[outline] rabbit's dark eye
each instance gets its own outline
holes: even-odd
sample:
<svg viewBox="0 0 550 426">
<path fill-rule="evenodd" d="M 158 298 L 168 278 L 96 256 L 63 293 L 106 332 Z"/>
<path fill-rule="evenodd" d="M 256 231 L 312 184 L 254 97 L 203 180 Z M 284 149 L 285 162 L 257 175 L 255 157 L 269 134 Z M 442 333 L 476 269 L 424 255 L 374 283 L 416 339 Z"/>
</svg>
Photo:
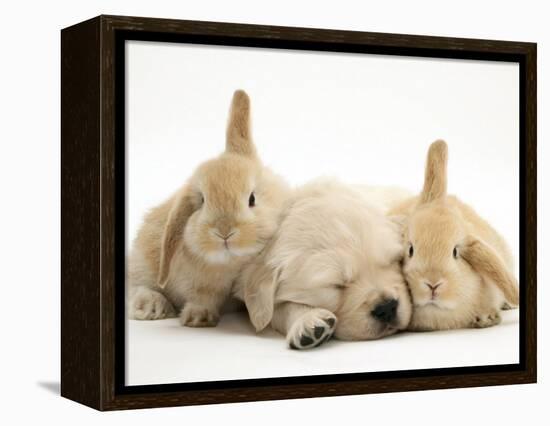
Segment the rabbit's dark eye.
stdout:
<svg viewBox="0 0 550 426">
<path fill-rule="evenodd" d="M 408 254 L 410 258 L 412 257 L 414 253 L 414 249 L 412 244 L 410 244 L 409 247 Z"/>
<path fill-rule="evenodd" d="M 204 195 L 201 193 L 199 197 L 200 203 L 200 205 L 203 205 L 205 200 L 204 199 Z"/>
<path fill-rule="evenodd" d="M 456 246 L 455 246 L 453 250 L 453 256 L 456 260 L 458 257 L 458 250 Z"/>
<path fill-rule="evenodd" d="M 249 207 L 254 207 L 255 205 L 255 196 L 253 192 L 250 194 L 249 201 Z"/>
</svg>

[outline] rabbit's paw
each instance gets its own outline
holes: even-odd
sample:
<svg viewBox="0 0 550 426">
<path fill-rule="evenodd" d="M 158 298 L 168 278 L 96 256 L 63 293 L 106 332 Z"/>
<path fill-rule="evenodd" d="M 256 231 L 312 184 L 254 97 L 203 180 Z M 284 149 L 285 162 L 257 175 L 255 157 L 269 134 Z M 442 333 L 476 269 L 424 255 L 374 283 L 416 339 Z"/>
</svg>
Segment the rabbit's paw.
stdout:
<svg viewBox="0 0 550 426">
<path fill-rule="evenodd" d="M 154 320 L 175 317 L 175 311 L 171 303 L 167 300 L 165 296 L 157 291 L 143 286 L 142 288 L 136 289 L 129 301 L 128 312 L 129 319 L 144 320 Z"/>
<path fill-rule="evenodd" d="M 216 326 L 219 320 L 219 313 L 203 306 L 190 303 L 186 303 L 181 311 L 180 316 L 180 321 L 183 326 L 194 327 L 212 327 Z"/>
<path fill-rule="evenodd" d="M 324 309 L 316 308 L 307 312 L 296 320 L 287 334 L 287 341 L 290 348 L 295 349 L 307 349 L 314 348 L 319 346 L 331 338 L 334 332 L 337 320 L 336 316 L 331 312 Z"/>
<path fill-rule="evenodd" d="M 502 306 L 501 307 L 502 310 L 511 310 L 516 309 L 519 307 L 509 304 L 508 302 L 504 302 Z"/>
<path fill-rule="evenodd" d="M 501 321 L 501 317 L 499 311 L 495 311 L 485 314 L 478 314 L 475 318 L 473 324 L 473 328 L 484 328 L 493 326 L 499 324 Z"/>
</svg>

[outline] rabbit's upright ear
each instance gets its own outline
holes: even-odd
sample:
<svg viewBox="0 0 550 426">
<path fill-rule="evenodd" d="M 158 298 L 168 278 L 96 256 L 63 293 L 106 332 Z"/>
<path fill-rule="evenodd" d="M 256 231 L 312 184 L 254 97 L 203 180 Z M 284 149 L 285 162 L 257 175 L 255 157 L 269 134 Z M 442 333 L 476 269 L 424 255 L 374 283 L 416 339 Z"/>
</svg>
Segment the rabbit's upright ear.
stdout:
<svg viewBox="0 0 550 426">
<path fill-rule="evenodd" d="M 447 163 L 448 151 L 447 144 L 442 140 L 438 140 L 430 145 L 427 157 L 424 184 L 420 199 L 421 204 L 430 202 L 445 196 L 447 191 Z"/>
<path fill-rule="evenodd" d="M 192 196 L 188 189 L 184 188 L 176 197 L 169 212 L 167 221 L 164 228 L 161 240 L 159 273 L 157 279 L 157 285 L 162 288 L 166 286 L 169 274 L 170 266 L 171 261 L 176 251 L 179 242 L 181 241 L 186 223 L 189 218 L 195 210 L 193 202 Z"/>
<path fill-rule="evenodd" d="M 275 299 L 275 294 L 277 287 L 277 282 L 274 271 L 262 262 L 257 260 L 244 275 L 244 301 L 246 306 L 252 323 L 256 331 L 260 331 L 267 327 L 271 321 L 273 316 Z"/>
<path fill-rule="evenodd" d="M 256 157 L 256 150 L 251 135 L 250 112 L 250 101 L 248 95 L 242 90 L 236 90 L 233 96 L 226 134 L 226 152 L 234 153 L 250 157 Z"/>
<path fill-rule="evenodd" d="M 469 263 L 476 272 L 489 281 L 494 282 L 503 293 L 507 301 L 513 305 L 519 305 L 519 288 L 515 278 L 505 265 L 497 253 L 488 245 L 482 241 L 474 237 L 468 237 L 463 247 L 459 252 L 462 257 Z"/>
</svg>

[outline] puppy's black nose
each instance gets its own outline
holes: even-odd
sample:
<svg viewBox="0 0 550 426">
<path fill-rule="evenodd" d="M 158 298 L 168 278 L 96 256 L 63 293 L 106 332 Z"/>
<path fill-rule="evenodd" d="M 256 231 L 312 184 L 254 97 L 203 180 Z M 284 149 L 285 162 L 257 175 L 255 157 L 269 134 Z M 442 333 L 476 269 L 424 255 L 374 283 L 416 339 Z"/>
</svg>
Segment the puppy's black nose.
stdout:
<svg viewBox="0 0 550 426">
<path fill-rule="evenodd" d="M 397 314 L 398 300 L 394 299 L 389 299 L 391 300 L 386 300 L 377 305 L 371 312 L 372 316 L 378 320 L 383 322 L 388 323 L 394 320 Z"/>
</svg>

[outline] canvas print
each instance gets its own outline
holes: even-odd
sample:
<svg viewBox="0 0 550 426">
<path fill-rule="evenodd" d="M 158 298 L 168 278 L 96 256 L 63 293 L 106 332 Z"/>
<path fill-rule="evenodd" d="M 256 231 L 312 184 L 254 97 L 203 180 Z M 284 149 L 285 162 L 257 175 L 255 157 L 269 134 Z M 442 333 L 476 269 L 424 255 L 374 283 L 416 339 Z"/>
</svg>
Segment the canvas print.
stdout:
<svg viewBox="0 0 550 426">
<path fill-rule="evenodd" d="M 507 364 L 519 363 L 519 193 L 519 67 L 517 63 L 462 60 L 137 41 L 125 41 L 126 209 L 126 317 L 125 378 L 127 386 Z"/>
</svg>

